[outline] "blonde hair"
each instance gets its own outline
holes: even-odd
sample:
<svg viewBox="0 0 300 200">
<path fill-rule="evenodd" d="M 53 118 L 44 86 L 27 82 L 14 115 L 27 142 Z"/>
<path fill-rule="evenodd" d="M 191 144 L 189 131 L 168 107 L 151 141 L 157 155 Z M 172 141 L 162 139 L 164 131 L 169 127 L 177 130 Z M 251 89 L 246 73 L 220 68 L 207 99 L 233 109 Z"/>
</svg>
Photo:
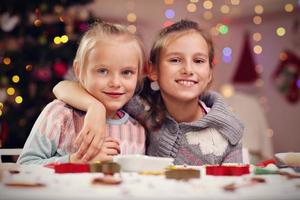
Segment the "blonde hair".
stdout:
<svg viewBox="0 0 300 200">
<path fill-rule="evenodd" d="M 98 41 L 102 41 L 106 39 L 118 38 L 122 37 L 127 40 L 131 41 L 135 41 L 137 45 L 137 49 L 139 54 L 138 73 L 137 91 L 142 87 L 144 75 L 143 70 L 144 72 L 145 58 L 144 47 L 141 41 L 138 36 L 128 31 L 126 27 L 122 25 L 101 21 L 95 21 L 90 27 L 83 35 L 79 44 L 75 57 L 73 66 L 76 62 L 78 68 L 83 72 L 78 79 L 82 84 L 86 73 L 86 62 L 88 53 L 94 48 Z"/>
</svg>

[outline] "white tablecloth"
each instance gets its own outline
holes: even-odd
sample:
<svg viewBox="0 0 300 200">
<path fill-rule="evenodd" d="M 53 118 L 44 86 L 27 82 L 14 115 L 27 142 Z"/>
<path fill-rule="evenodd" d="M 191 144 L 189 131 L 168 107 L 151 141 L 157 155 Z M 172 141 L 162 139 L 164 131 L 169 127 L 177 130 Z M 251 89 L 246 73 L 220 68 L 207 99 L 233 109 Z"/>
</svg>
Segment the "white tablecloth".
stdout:
<svg viewBox="0 0 300 200">
<path fill-rule="evenodd" d="M 256 199 L 300 199 L 300 179 L 288 179 L 284 176 L 278 175 L 253 175 L 253 174 L 241 176 L 206 176 L 203 172 L 200 179 L 192 179 L 188 181 L 179 181 L 167 179 L 163 176 L 144 175 L 140 175 L 136 173 L 122 173 L 118 175 L 122 177 L 123 182 L 119 185 L 107 186 L 109 185 L 94 185 L 91 183 L 93 178 L 103 176 L 103 174 L 99 173 L 60 174 L 56 174 L 50 170 L 35 166 L 27 168 L 20 173 L 12 175 L 4 174 L 0 186 L 0 199 L 20 199 L 24 200 L 28 199 L 32 200 L 51 199 L 68 199 L 72 200 L 103 199 L 107 200 L 114 199 L 196 199 Z M 232 183 L 241 184 L 247 184 L 253 176 L 265 178 L 266 183 L 258 183 L 254 185 L 244 187 L 232 192 L 226 191 L 223 188 L 224 185 Z M 11 181 L 23 181 L 30 182 L 38 182 L 46 184 L 46 187 L 38 188 L 17 188 L 5 186 L 5 183 Z"/>
</svg>

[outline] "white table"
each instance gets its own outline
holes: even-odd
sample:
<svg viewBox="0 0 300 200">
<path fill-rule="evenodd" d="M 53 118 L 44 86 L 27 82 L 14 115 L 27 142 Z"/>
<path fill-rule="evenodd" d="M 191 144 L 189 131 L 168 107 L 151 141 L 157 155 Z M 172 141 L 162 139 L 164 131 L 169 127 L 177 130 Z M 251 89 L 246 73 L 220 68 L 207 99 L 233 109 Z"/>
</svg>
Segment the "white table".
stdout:
<svg viewBox="0 0 300 200">
<path fill-rule="evenodd" d="M 230 183 L 246 183 L 254 176 L 258 176 L 253 174 L 236 177 L 224 176 L 207 176 L 202 173 L 201 178 L 187 181 L 179 181 L 167 179 L 163 176 L 140 175 L 136 173 L 120 173 L 123 180 L 122 184 L 116 186 L 98 185 L 92 185 L 91 182 L 94 177 L 104 176 L 100 173 L 61 174 L 55 174 L 51 170 L 35 166 L 23 167 L 23 171 L 19 174 L 9 175 L 5 173 L 0 184 L 0 199 L 13 199 L 32 200 L 51 199 L 76 200 L 103 199 L 107 200 L 114 199 L 169 199 L 230 199 L 251 199 L 255 200 L 262 199 L 300 199 L 300 179 L 296 179 L 288 180 L 285 176 L 277 175 L 259 175 L 265 179 L 267 183 L 260 183 L 251 186 L 238 189 L 233 192 L 224 191 L 223 186 Z M 41 188 L 15 188 L 7 187 L 4 183 L 12 180 L 22 180 L 45 183 L 48 186 Z"/>
</svg>

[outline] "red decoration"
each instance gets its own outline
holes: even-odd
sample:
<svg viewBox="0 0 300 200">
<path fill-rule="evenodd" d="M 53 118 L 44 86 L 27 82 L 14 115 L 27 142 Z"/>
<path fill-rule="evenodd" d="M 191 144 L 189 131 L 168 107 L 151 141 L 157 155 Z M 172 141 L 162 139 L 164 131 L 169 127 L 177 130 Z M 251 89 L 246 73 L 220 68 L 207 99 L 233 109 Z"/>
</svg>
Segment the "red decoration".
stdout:
<svg viewBox="0 0 300 200">
<path fill-rule="evenodd" d="M 54 72 L 58 78 L 63 78 L 64 76 L 67 72 L 68 71 L 67 64 L 61 61 L 58 61 L 54 63 L 53 68 Z"/>
<path fill-rule="evenodd" d="M 210 166 L 206 166 L 206 175 L 223 176 L 240 176 L 245 174 L 249 174 L 250 173 L 249 169 L 249 165 L 230 166 L 223 165 L 214 165 Z"/>
<path fill-rule="evenodd" d="M 243 84 L 251 83 L 255 82 L 259 77 L 259 76 L 255 69 L 256 64 L 253 58 L 252 52 L 249 39 L 249 35 L 248 32 L 245 36 L 243 50 L 242 49 L 242 54 L 239 61 L 235 74 L 232 81 L 234 82 L 232 83 L 245 83 Z"/>
<path fill-rule="evenodd" d="M 54 164 L 54 167 L 55 173 L 83 173 L 90 172 L 90 169 L 89 164 L 82 164 L 68 163 L 65 163 L 61 164 Z"/>
<path fill-rule="evenodd" d="M 273 78 L 278 89 L 285 97 L 290 103 L 295 103 L 299 100 L 300 94 L 300 58 L 296 55 L 293 53 L 289 51 L 284 51 L 286 52 L 281 53 L 281 60 L 279 64 L 273 74 Z"/>
</svg>

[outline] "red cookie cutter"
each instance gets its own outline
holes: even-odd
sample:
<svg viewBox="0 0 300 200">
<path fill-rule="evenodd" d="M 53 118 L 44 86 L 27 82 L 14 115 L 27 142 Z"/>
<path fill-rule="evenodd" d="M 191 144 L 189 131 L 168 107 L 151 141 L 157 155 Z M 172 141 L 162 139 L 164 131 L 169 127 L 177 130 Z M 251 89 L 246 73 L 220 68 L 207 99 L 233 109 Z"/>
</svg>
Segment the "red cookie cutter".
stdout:
<svg viewBox="0 0 300 200">
<path fill-rule="evenodd" d="M 206 166 L 206 175 L 223 176 L 240 176 L 245 174 L 249 174 L 250 172 L 249 167 L 251 166 L 247 165 L 232 166 L 220 165 L 212 165 L 210 166 Z"/>
</svg>

